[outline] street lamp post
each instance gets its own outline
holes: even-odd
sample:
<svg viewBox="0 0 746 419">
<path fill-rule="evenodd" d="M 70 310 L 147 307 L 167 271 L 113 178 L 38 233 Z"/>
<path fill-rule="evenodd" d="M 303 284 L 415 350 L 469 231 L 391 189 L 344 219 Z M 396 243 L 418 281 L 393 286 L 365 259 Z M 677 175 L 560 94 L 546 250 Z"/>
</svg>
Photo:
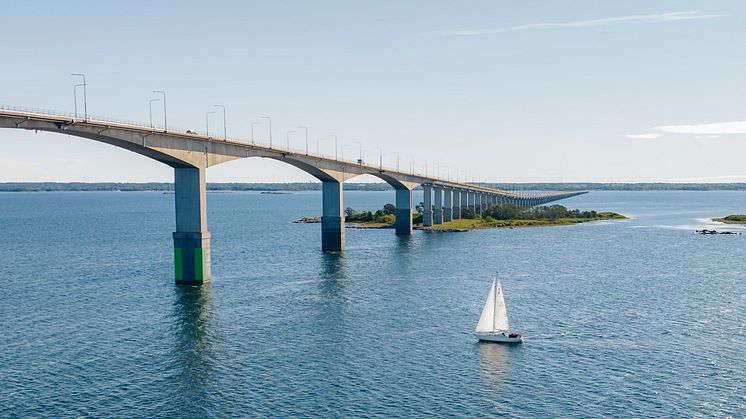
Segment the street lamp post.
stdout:
<svg viewBox="0 0 746 419">
<path fill-rule="evenodd" d="M 338 160 L 338 139 L 336 135 L 329 135 L 329 137 L 334 137 L 335 151 L 335 160 Z"/>
<path fill-rule="evenodd" d="M 303 126 L 297 128 L 302 129 L 304 130 L 305 138 L 305 143 L 306 155 L 310 154 L 309 153 L 308 146 L 308 131 L 307 127 Z"/>
<path fill-rule="evenodd" d="M 287 150 L 289 153 L 290 149 L 290 134 L 295 133 L 295 131 L 288 131 L 286 136 L 287 140 Z"/>
<path fill-rule="evenodd" d="M 269 148 L 272 149 L 272 129 L 271 118 L 266 116 L 262 116 L 261 118 L 263 119 L 267 119 L 269 122 Z"/>
<path fill-rule="evenodd" d="M 77 101 L 77 91 L 78 87 L 85 86 L 82 84 L 76 84 L 74 87 L 74 110 L 75 118 L 79 117 L 78 116 Z"/>
<path fill-rule="evenodd" d="M 164 120 L 164 131 L 167 131 L 167 126 L 166 99 L 166 91 L 162 91 L 158 90 L 160 91 L 153 91 L 153 93 L 157 93 L 162 94 L 163 98 L 163 102 Z"/>
<path fill-rule="evenodd" d="M 209 137 L 209 116 L 210 114 L 214 114 L 217 112 L 215 111 L 209 111 L 204 115 L 206 116 L 205 120 L 206 124 L 206 135 L 208 139 Z"/>
<path fill-rule="evenodd" d="M 88 121 L 87 106 L 87 96 L 86 87 L 87 85 L 85 75 L 81 73 L 73 73 L 71 75 L 73 76 L 77 76 L 82 77 L 83 83 L 82 83 L 84 94 L 84 120 Z M 77 102 L 77 95 L 76 97 L 76 104 Z"/>
<path fill-rule="evenodd" d="M 255 145 L 254 132 L 254 126 L 261 123 L 262 122 L 252 122 L 251 125 L 251 141 L 252 145 Z"/>
<path fill-rule="evenodd" d="M 224 141 L 227 141 L 227 132 L 226 113 L 226 107 L 223 105 L 214 105 L 215 107 L 222 108 L 223 115 L 224 131 Z"/>
<path fill-rule="evenodd" d="M 152 99 L 150 100 L 149 101 L 149 113 L 150 127 L 151 129 L 154 128 L 152 114 L 152 106 L 153 102 L 160 101 L 160 99 Z"/>
</svg>

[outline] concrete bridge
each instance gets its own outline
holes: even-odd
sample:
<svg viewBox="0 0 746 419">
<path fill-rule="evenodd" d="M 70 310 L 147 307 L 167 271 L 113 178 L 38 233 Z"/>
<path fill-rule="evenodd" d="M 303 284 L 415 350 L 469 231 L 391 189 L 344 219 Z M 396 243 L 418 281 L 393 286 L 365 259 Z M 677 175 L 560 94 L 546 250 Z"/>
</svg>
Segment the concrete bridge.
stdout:
<svg viewBox="0 0 746 419">
<path fill-rule="evenodd" d="M 545 194 L 519 194 L 472 184 L 456 182 L 413 172 L 406 172 L 368 164 L 362 161 L 350 161 L 316 155 L 307 152 L 255 144 L 245 140 L 217 138 L 194 132 L 91 117 L 80 119 L 76 115 L 26 108 L 0 106 L 0 128 L 5 128 L 52 132 L 85 138 L 119 147 L 149 157 L 174 168 L 176 230 L 173 234 L 176 282 L 183 284 L 200 284 L 211 279 L 210 256 L 210 234 L 207 228 L 205 172 L 207 168 L 232 160 L 253 157 L 269 158 L 292 165 L 312 175 L 322 182 L 322 251 L 343 251 L 344 245 L 343 182 L 360 175 L 369 174 L 384 180 L 395 189 L 396 218 L 395 231 L 398 236 L 412 234 L 412 190 L 421 185 L 424 190 L 424 225 L 429 226 L 461 218 L 461 208 L 472 207 L 478 214 L 485 208 L 502 203 L 511 203 L 523 206 L 533 206 L 581 194 L 588 191 Z"/>
</svg>

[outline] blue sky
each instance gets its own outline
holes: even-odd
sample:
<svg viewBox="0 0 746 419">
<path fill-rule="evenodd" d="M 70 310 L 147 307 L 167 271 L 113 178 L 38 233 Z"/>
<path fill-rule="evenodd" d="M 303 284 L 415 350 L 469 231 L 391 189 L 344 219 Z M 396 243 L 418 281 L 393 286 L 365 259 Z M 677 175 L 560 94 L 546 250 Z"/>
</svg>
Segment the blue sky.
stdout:
<svg viewBox="0 0 746 419">
<path fill-rule="evenodd" d="M 4 4 L 0 93 L 0 103 L 72 111 L 74 72 L 87 74 L 89 114 L 147 122 L 151 90 L 167 90 L 169 125 L 204 130 L 205 112 L 226 104 L 229 136 L 250 137 L 250 123 L 271 115 L 275 141 L 285 144 L 286 132 L 307 125 L 313 149 L 319 137 L 322 152 L 334 154 L 330 134 L 338 135 L 346 156 L 356 155 L 361 142 L 368 161 L 378 161 L 378 146 L 384 151 L 384 164 L 395 166 L 395 151 L 400 152 L 401 166 L 436 167 L 471 178 L 505 182 L 560 181 L 746 181 L 743 156 L 746 152 L 746 51 L 741 44 L 746 37 L 746 1 L 543 1 L 521 2 L 493 1 L 441 2 L 430 1 L 202 2 L 47 2 Z M 92 141 L 51 134 L 1 130 L 0 181 L 172 181 L 172 169 L 141 156 Z M 304 172 L 276 162 L 249 158 L 208 169 L 208 182 L 311 181 Z M 255 127 L 257 140 L 266 140 L 266 124 Z M 223 120 L 214 114 L 211 130 L 220 131 Z M 293 147 L 304 148 L 302 134 L 292 136 Z"/>
</svg>

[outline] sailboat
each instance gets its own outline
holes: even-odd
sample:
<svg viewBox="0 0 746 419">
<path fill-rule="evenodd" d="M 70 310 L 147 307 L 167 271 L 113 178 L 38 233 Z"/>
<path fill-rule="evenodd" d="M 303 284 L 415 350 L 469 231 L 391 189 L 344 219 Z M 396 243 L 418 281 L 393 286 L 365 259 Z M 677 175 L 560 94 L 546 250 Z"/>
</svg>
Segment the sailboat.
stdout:
<svg viewBox="0 0 746 419">
<path fill-rule="evenodd" d="M 475 330 L 475 335 L 480 341 L 484 341 L 504 343 L 519 343 L 523 342 L 522 334 L 509 332 L 509 322 L 502 287 L 497 275 L 494 279 L 478 323 Z"/>
</svg>

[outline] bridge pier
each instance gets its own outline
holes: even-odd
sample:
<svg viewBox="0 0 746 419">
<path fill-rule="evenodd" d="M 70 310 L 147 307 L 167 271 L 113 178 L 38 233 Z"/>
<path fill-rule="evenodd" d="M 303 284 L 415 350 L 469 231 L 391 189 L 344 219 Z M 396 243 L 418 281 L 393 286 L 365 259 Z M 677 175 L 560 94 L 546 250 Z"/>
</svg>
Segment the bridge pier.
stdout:
<svg viewBox="0 0 746 419">
<path fill-rule="evenodd" d="M 322 251 L 344 251 L 344 225 L 343 202 L 343 183 L 335 181 L 322 181 L 322 200 L 323 202 L 321 222 L 322 236 Z"/>
<path fill-rule="evenodd" d="M 481 214 L 482 210 L 482 194 L 478 192 L 474 194 L 474 205 L 475 213 L 480 214 Z"/>
<path fill-rule="evenodd" d="M 410 235 L 412 232 L 412 191 L 408 189 L 396 189 L 396 216 L 395 225 L 396 235 Z"/>
<path fill-rule="evenodd" d="M 423 226 L 428 227 L 432 226 L 433 222 L 433 216 L 432 193 L 433 186 L 426 183 L 423 187 Z"/>
<path fill-rule="evenodd" d="M 434 186 L 433 189 L 435 198 L 434 199 L 434 203 L 433 216 L 434 218 L 433 223 L 436 225 L 442 224 L 443 220 L 443 187 Z"/>
<path fill-rule="evenodd" d="M 444 197 L 443 220 L 445 222 L 450 222 L 452 219 L 453 204 L 452 203 L 453 190 L 449 188 L 444 188 Z"/>
<path fill-rule="evenodd" d="M 192 285 L 198 285 L 211 280 L 210 250 L 210 234 L 207 229 L 206 216 L 206 194 L 205 169 L 194 167 L 174 168 L 174 179 L 176 223 L 176 230 L 173 234 L 174 246 L 175 280 L 177 284 Z"/>
<path fill-rule="evenodd" d="M 461 218 L 461 211 L 463 192 L 454 188 L 453 193 L 453 199 L 452 216 L 453 220 Z"/>
<path fill-rule="evenodd" d="M 463 210 L 468 208 L 469 206 L 468 199 L 469 201 L 469 192 L 467 191 L 462 191 L 460 195 L 461 200 L 460 201 L 460 205 L 462 214 L 463 216 Z"/>
</svg>

